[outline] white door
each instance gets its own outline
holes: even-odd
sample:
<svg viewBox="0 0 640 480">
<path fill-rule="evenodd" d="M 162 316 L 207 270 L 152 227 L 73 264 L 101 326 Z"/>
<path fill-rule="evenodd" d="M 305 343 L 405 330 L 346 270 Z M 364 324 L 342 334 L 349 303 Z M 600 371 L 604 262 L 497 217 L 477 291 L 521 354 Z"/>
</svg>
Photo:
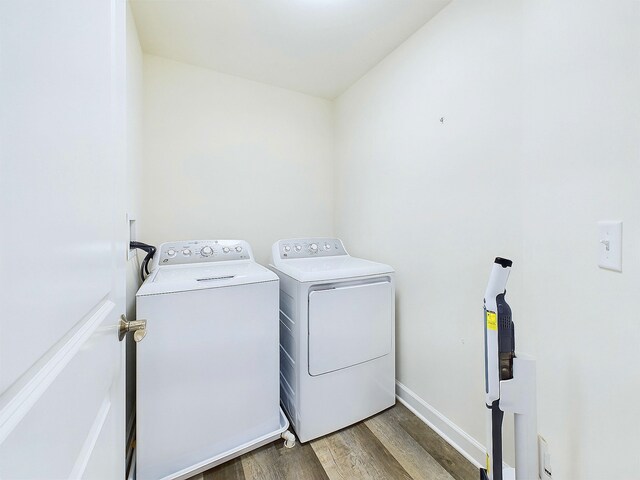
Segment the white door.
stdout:
<svg viewBox="0 0 640 480">
<path fill-rule="evenodd" d="M 0 479 L 124 478 L 124 421 L 123 344 L 117 340 L 117 322 L 124 309 L 126 230 L 123 202 L 124 168 L 123 156 L 125 0 L 1 0 L 0 5 Z"/>
</svg>

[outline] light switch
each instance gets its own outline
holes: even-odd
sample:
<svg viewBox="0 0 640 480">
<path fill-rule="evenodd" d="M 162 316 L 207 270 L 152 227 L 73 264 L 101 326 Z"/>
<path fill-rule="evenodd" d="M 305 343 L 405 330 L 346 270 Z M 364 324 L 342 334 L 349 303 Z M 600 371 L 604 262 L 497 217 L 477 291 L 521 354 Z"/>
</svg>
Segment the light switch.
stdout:
<svg viewBox="0 0 640 480">
<path fill-rule="evenodd" d="M 602 268 L 622 272 L 622 221 L 602 221 L 598 222 L 599 242 L 599 266 Z"/>
</svg>

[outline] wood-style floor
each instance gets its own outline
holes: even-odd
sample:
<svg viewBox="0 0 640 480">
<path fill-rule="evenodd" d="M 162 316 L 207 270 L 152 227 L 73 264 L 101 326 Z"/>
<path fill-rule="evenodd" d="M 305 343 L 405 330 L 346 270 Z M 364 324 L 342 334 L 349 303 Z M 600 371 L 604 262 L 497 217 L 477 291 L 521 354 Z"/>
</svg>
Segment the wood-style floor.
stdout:
<svg viewBox="0 0 640 480">
<path fill-rule="evenodd" d="M 381 480 L 398 479 L 431 480 L 478 480 L 479 470 L 399 402 L 397 405 L 365 421 L 305 444 L 297 443 L 293 449 L 285 448 L 282 440 L 253 451 L 194 477 L 189 480 L 355 480 Z"/>
</svg>

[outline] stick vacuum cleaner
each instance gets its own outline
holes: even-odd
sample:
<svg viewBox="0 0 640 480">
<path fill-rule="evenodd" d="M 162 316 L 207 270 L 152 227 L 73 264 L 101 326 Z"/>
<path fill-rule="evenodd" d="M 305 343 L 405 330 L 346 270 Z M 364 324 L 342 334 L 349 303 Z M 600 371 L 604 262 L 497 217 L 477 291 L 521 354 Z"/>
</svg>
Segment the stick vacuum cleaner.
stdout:
<svg viewBox="0 0 640 480">
<path fill-rule="evenodd" d="M 484 299 L 485 387 L 487 415 L 487 444 L 486 467 L 480 470 L 480 480 L 538 480 L 537 426 L 536 413 L 535 359 L 521 355 L 516 355 L 515 342 L 515 332 L 511 309 L 505 299 L 507 282 L 512 264 L 511 260 L 498 257 L 494 262 Z M 505 411 L 514 415 L 515 469 L 503 465 L 503 449 L 502 426 Z"/>
</svg>

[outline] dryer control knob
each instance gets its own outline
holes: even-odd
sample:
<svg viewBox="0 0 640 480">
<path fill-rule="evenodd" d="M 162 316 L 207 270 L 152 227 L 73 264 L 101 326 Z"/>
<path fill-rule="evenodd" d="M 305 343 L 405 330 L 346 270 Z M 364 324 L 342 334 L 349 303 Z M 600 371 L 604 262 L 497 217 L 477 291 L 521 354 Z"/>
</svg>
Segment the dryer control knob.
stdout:
<svg viewBox="0 0 640 480">
<path fill-rule="evenodd" d="M 236 246 L 235 249 L 235 251 L 239 253 L 243 251 L 241 250 L 243 250 L 241 246 Z"/>
<path fill-rule="evenodd" d="M 230 248 L 228 247 L 224 247 L 223 250 L 224 253 L 228 253 L 230 252 Z"/>
<path fill-rule="evenodd" d="M 317 252 L 318 250 L 318 245 L 316 243 L 312 243 L 309 248 L 313 252 Z"/>
<path fill-rule="evenodd" d="M 300 252 L 302 248 L 302 246 L 298 244 L 297 243 L 294 247 L 294 248 L 296 252 Z"/>
<path fill-rule="evenodd" d="M 176 255 L 176 251 L 172 249 L 169 249 L 167 252 L 167 256 L 171 258 L 175 257 Z"/>
<path fill-rule="evenodd" d="M 329 243 L 325 243 L 324 245 L 324 249 L 326 250 L 330 250 L 331 249 L 331 245 Z"/>
<path fill-rule="evenodd" d="M 285 245 L 283 249 L 286 252 L 290 252 L 291 248 L 289 245 Z"/>
<path fill-rule="evenodd" d="M 181 251 L 184 256 L 190 256 L 192 252 L 191 251 L 190 249 L 185 249 Z"/>
<path fill-rule="evenodd" d="M 213 251 L 211 247 L 207 246 L 206 246 L 201 249 L 201 254 L 204 256 L 209 256 L 213 254 Z"/>
</svg>

